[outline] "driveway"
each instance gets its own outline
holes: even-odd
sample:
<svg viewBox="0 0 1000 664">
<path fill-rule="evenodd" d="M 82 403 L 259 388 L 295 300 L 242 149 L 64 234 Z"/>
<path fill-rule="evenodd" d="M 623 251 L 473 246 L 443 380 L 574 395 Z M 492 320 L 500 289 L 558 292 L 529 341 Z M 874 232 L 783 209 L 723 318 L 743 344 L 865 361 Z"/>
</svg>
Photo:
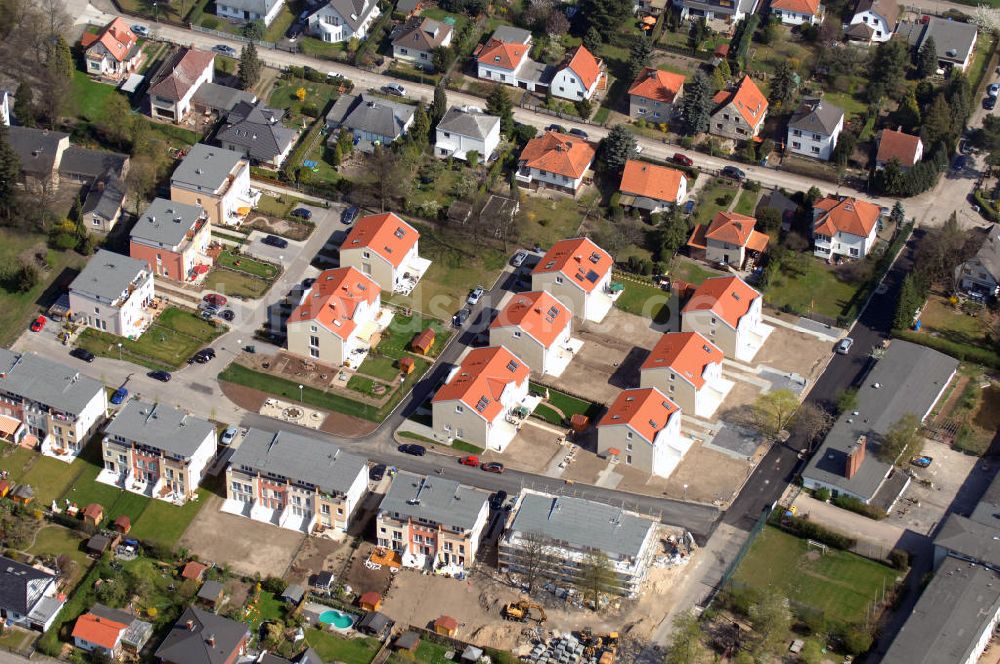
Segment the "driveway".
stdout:
<svg viewBox="0 0 1000 664">
<path fill-rule="evenodd" d="M 300 242 L 292 240 L 284 240 L 288 243 L 286 247 L 279 247 L 267 244 L 263 240 L 270 235 L 261 231 L 253 230 L 248 237 L 248 241 L 242 249 L 249 255 L 276 263 L 285 266 L 286 260 L 291 261 L 301 253 L 306 245 L 306 241 Z"/>
<path fill-rule="evenodd" d="M 796 499 L 793 504 L 799 511 L 799 515 L 808 515 L 809 520 L 826 526 L 836 531 L 874 545 L 883 550 L 885 555 L 899 544 L 905 544 L 904 534 L 905 529 L 896 524 L 885 521 L 877 521 L 812 498 L 803 492 Z"/>
</svg>

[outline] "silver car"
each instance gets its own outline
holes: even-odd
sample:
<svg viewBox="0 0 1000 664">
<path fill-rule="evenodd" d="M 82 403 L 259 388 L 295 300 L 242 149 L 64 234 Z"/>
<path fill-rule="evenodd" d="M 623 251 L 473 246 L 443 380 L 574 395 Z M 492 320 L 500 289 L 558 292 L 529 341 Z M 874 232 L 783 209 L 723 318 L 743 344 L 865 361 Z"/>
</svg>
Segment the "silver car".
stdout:
<svg viewBox="0 0 1000 664">
<path fill-rule="evenodd" d="M 848 354 L 854 343 L 854 339 L 847 337 L 838 342 L 836 346 L 836 353 L 845 355 Z"/>
</svg>

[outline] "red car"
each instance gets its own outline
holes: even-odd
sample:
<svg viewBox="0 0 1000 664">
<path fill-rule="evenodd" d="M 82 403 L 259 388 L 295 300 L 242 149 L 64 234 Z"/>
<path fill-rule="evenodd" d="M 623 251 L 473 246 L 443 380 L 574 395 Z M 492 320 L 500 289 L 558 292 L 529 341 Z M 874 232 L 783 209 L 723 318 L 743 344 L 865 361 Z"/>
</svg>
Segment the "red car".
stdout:
<svg viewBox="0 0 1000 664">
<path fill-rule="evenodd" d="M 475 466 L 479 466 L 480 462 L 478 457 L 474 455 L 468 455 L 459 459 L 459 463 L 463 465 L 477 467 Z"/>
<path fill-rule="evenodd" d="M 689 157 L 681 153 L 675 153 L 672 158 L 675 163 L 688 167 L 692 167 L 694 164 L 693 160 Z"/>
<path fill-rule="evenodd" d="M 227 298 L 219 294 L 211 293 L 203 296 L 203 301 L 207 303 L 219 307 L 224 307 L 227 303 Z"/>
<path fill-rule="evenodd" d="M 44 315 L 39 315 L 30 325 L 30 330 L 33 332 L 39 332 L 43 330 L 46 324 L 47 320 Z"/>
<path fill-rule="evenodd" d="M 481 464 L 480 469 L 484 471 L 498 474 L 502 474 L 505 468 L 503 463 L 496 462 L 490 462 Z"/>
</svg>

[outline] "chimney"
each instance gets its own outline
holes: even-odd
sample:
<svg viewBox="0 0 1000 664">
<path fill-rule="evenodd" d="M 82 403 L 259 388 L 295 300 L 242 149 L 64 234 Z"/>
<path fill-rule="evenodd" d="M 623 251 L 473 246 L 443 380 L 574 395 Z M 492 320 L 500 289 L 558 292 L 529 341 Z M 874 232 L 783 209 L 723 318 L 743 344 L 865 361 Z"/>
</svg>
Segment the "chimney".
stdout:
<svg viewBox="0 0 1000 664">
<path fill-rule="evenodd" d="M 867 437 L 863 435 L 858 438 L 857 442 L 850 447 L 847 452 L 848 457 L 846 467 L 846 478 L 850 479 L 854 477 L 860 468 L 864 460 L 866 452 Z"/>
<path fill-rule="evenodd" d="M 190 619 L 188 619 L 185 624 L 187 629 L 190 631 L 194 631 L 194 621 Z"/>
<path fill-rule="evenodd" d="M 207 645 L 211 648 L 214 648 L 216 639 L 214 633 L 208 636 L 206 640 Z"/>
</svg>

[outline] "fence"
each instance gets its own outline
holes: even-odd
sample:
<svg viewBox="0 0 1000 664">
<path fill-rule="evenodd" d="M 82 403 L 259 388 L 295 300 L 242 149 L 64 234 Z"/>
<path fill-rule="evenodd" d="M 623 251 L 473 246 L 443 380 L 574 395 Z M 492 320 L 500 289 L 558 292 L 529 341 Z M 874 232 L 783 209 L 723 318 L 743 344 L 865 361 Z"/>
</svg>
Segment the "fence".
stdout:
<svg viewBox="0 0 1000 664">
<path fill-rule="evenodd" d="M 275 43 L 261 40 L 255 40 L 238 34 L 206 28 L 192 23 L 189 27 L 193 30 L 223 38 L 247 43 L 252 42 L 256 45 L 273 51 L 276 47 Z"/>
<path fill-rule="evenodd" d="M 717 586 L 712 589 L 705 604 L 706 608 L 710 607 L 721 590 L 731 583 L 733 575 L 754 542 L 767 523 L 771 511 L 771 507 L 767 507 L 762 510 L 757 522 L 751 530 L 749 535 L 732 561 L 726 569 Z"/>
<path fill-rule="evenodd" d="M 530 111 L 553 116 L 562 119 L 573 122 L 597 126 L 603 125 L 590 119 L 581 118 L 578 114 L 568 114 L 552 110 L 540 105 L 535 105 L 526 103 L 522 100 L 519 107 Z"/>
</svg>

